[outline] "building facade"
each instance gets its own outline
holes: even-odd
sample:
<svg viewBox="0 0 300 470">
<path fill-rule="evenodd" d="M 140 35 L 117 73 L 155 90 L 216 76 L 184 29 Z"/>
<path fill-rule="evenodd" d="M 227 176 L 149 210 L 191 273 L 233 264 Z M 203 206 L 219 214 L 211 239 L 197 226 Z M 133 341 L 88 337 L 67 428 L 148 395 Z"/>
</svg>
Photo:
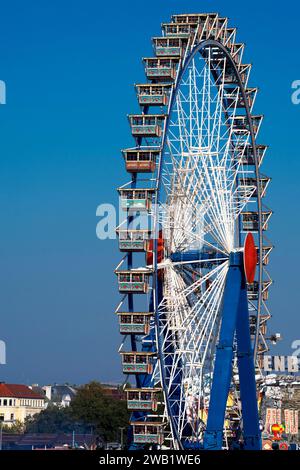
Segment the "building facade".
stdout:
<svg viewBox="0 0 300 470">
<path fill-rule="evenodd" d="M 0 419 L 5 425 L 10 426 L 17 421 L 24 423 L 26 418 L 27 417 L 39 413 L 45 408 L 45 396 L 44 396 L 33 391 L 32 389 L 25 385 L 0 383 Z"/>
</svg>

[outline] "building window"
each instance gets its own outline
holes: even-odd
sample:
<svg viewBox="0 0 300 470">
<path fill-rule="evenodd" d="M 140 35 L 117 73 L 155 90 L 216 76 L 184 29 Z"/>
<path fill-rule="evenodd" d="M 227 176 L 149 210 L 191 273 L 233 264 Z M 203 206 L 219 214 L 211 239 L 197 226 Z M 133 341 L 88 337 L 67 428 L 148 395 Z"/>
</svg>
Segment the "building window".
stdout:
<svg viewBox="0 0 300 470">
<path fill-rule="evenodd" d="M 4 399 L 3 402 L 3 406 L 7 406 L 7 399 Z"/>
<path fill-rule="evenodd" d="M 11 398 L 9 401 L 9 406 L 13 406 L 12 405 L 13 402 Z"/>
<path fill-rule="evenodd" d="M 13 421 L 14 421 L 14 413 L 11 413 L 10 416 L 10 420 Z"/>
</svg>

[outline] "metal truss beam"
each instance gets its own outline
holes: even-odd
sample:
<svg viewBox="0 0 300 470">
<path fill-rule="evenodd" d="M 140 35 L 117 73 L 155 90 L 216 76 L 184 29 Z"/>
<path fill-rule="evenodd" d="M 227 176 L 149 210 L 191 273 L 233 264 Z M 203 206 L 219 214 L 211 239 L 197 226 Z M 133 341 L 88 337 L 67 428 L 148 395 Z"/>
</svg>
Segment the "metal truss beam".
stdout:
<svg viewBox="0 0 300 470">
<path fill-rule="evenodd" d="M 226 406 L 231 383 L 234 340 L 235 331 L 237 339 L 237 350 L 243 422 L 244 449 L 257 450 L 261 448 L 261 439 L 260 435 L 256 393 L 254 361 L 250 337 L 249 318 L 247 298 L 246 282 L 243 267 L 243 252 L 235 252 L 230 255 L 230 264 L 227 276 L 223 302 L 222 317 L 218 346 L 217 347 L 207 426 L 203 444 L 206 450 L 221 450 L 223 445 L 223 432 Z"/>
</svg>

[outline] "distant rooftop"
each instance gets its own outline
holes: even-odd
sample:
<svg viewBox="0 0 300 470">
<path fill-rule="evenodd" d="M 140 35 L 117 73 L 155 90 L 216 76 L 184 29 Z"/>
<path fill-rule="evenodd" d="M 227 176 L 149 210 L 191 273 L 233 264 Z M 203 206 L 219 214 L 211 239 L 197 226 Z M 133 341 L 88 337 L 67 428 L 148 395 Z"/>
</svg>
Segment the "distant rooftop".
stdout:
<svg viewBox="0 0 300 470">
<path fill-rule="evenodd" d="M 76 395 L 77 391 L 74 387 L 73 387 L 69 385 L 53 385 L 52 388 L 52 395 L 51 399 L 55 402 L 59 402 L 63 400 L 63 398 L 69 395 L 72 400 Z"/>
<path fill-rule="evenodd" d="M 15 434 L 3 433 L 3 445 L 5 449 L 31 449 L 32 447 L 41 448 L 47 447 L 48 448 L 52 448 L 66 445 L 71 447 L 73 440 L 73 435 L 65 433 L 58 433 L 52 434 L 44 433 L 34 434 L 36 433 Z M 75 434 L 74 438 L 75 442 L 79 446 L 85 446 L 89 448 L 94 445 L 100 440 L 97 436 L 90 434 Z"/>
<path fill-rule="evenodd" d="M 39 399 L 43 399 L 46 397 L 42 394 L 37 393 L 27 386 L 26 385 L 18 384 L 12 384 L 0 383 L 0 396 L 3 397 L 20 398 Z"/>
</svg>

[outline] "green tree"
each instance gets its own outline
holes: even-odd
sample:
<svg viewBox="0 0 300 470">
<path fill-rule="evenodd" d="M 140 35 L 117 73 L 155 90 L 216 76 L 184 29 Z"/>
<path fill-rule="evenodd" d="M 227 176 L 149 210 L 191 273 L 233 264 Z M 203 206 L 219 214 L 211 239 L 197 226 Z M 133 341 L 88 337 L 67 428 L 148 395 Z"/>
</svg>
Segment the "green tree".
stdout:
<svg viewBox="0 0 300 470">
<path fill-rule="evenodd" d="M 62 408 L 49 404 L 47 408 L 40 413 L 26 419 L 26 432 L 45 433 L 70 432 L 74 431 L 82 433 L 90 433 L 91 431 L 96 435 L 100 436 L 104 441 L 120 441 L 120 427 L 127 427 L 129 419 L 126 400 L 119 400 L 105 394 L 102 385 L 98 382 L 93 381 L 78 388 L 77 395 L 71 402 L 70 406 L 66 408 Z"/>
<path fill-rule="evenodd" d="M 3 432 L 9 434 L 21 434 L 24 432 L 25 428 L 25 426 L 21 421 L 17 420 L 10 425 L 6 425 L 8 424 L 3 425 Z"/>
<path fill-rule="evenodd" d="M 31 417 L 27 417 L 25 421 L 26 432 L 43 433 L 72 432 L 74 426 L 74 420 L 69 408 L 59 408 L 53 405 L 49 405 L 46 409 L 39 413 Z"/>
<path fill-rule="evenodd" d="M 83 422 L 90 425 L 98 435 L 99 435 L 106 441 L 119 440 L 120 431 L 118 427 L 127 427 L 129 418 L 126 401 L 113 398 L 104 394 L 103 388 L 99 382 L 93 381 L 79 388 L 76 396 L 72 401 L 70 405 L 70 409 L 73 417 L 79 421 Z"/>
</svg>

